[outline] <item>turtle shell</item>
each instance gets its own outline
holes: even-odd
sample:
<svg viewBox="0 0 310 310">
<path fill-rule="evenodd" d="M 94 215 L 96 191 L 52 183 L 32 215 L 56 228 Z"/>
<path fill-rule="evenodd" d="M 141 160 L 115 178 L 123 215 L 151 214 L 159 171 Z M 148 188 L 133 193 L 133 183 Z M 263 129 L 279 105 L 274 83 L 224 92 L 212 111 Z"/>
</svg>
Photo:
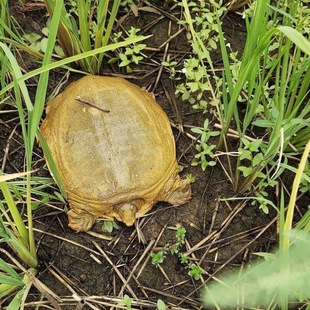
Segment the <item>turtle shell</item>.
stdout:
<svg viewBox="0 0 310 310">
<path fill-rule="evenodd" d="M 165 199 L 180 180 L 178 175 L 174 140 L 168 117 L 162 109 L 147 91 L 121 78 L 93 76 L 86 76 L 70 84 L 65 91 L 49 102 L 47 109 L 47 115 L 41 127 L 42 133 L 49 147 L 66 190 L 71 209 L 69 216 L 70 226 L 77 230 L 88 230 L 96 218 L 100 217 L 121 219 L 128 225 L 132 225 L 135 219 L 148 211 L 156 201 Z M 182 190 L 187 193 L 189 187 L 184 185 Z"/>
</svg>

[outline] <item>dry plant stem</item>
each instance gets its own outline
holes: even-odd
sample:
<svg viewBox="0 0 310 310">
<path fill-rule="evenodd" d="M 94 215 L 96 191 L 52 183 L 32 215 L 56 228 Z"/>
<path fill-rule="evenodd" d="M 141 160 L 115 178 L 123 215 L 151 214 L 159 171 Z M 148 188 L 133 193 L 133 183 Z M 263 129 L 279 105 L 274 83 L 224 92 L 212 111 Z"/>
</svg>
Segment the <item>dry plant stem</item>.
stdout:
<svg viewBox="0 0 310 310">
<path fill-rule="evenodd" d="M 207 190 L 209 187 L 210 183 L 212 179 L 212 176 L 214 171 L 213 167 L 210 171 L 210 174 L 208 178 L 206 179 L 209 181 L 207 181 L 200 199 L 199 204 L 199 208 L 200 206 L 201 210 L 204 205 L 203 212 L 203 234 L 205 234 L 205 230 L 207 225 L 206 224 L 207 218 L 206 214 L 207 210 L 207 205 L 208 204 L 204 203 L 205 199 L 205 197 Z"/>
<path fill-rule="evenodd" d="M 109 113 L 110 111 L 99 106 L 93 103 L 88 101 L 88 100 L 78 97 L 76 97 L 75 100 L 81 103 L 85 104 L 89 106 L 97 109 L 105 113 Z"/>
<path fill-rule="evenodd" d="M 180 29 L 174 34 L 169 36 L 169 38 L 157 48 L 160 50 L 161 49 L 172 40 L 178 36 L 184 31 L 185 31 L 185 27 L 184 27 Z"/>
<path fill-rule="evenodd" d="M 80 292 L 81 293 L 84 295 L 88 295 L 87 294 L 72 282 L 67 276 L 62 273 L 54 266 L 47 266 L 48 271 L 64 286 L 75 296 L 79 296 L 79 294 L 74 290 L 72 286 L 76 286 Z M 77 298 L 76 299 L 77 301 Z"/>
<path fill-rule="evenodd" d="M 146 244 L 146 240 L 144 235 L 140 227 L 140 225 L 139 221 L 137 221 L 135 222 L 135 226 L 137 234 L 137 235 L 139 242 L 144 243 L 142 244 Z M 143 224 L 143 221 L 142 222 Z"/>
<path fill-rule="evenodd" d="M 207 253 L 211 253 L 215 251 L 218 251 L 218 249 L 222 248 L 234 242 L 245 238 L 249 238 L 251 235 L 259 233 L 265 226 L 266 225 L 260 225 L 262 226 L 255 227 L 251 229 L 238 233 L 235 234 L 228 237 L 218 239 L 212 242 L 214 246 L 215 245 L 219 244 L 218 247 L 211 248 L 209 252 Z M 201 250 L 207 247 L 209 247 L 209 245 L 204 245 L 199 248 L 196 250 Z M 206 255 L 205 256 L 206 252 L 201 258 L 202 261 Z M 217 263 L 215 262 L 213 261 L 213 263 Z M 235 265 L 238 266 L 240 265 Z"/>
<path fill-rule="evenodd" d="M 99 239 L 111 241 L 113 238 L 114 237 L 110 236 L 100 233 L 98 233 L 91 231 L 87 231 L 86 233 L 90 235 Z"/>
<path fill-rule="evenodd" d="M 246 202 L 242 202 L 244 203 L 237 205 L 239 206 L 234 209 L 233 209 L 223 222 L 219 230 L 215 232 L 213 232 L 195 245 L 188 251 L 184 254 L 187 255 L 188 255 L 195 251 L 196 251 L 205 243 L 212 237 L 214 237 L 213 241 L 212 242 L 209 247 L 212 247 L 213 242 L 217 240 L 220 236 L 223 231 L 227 228 L 235 216 L 246 206 Z"/>
<path fill-rule="evenodd" d="M 213 228 L 214 227 L 216 218 L 218 213 L 219 205 L 219 200 L 217 200 L 215 206 L 215 208 L 212 215 L 211 222 L 208 232 L 209 236 L 212 232 Z M 204 230 L 205 232 L 205 227 Z"/>
<path fill-rule="evenodd" d="M 227 134 L 229 137 L 233 138 L 240 139 L 240 136 L 237 131 L 230 128 L 229 127 Z M 243 137 L 249 141 L 253 142 L 257 140 L 257 139 L 251 137 L 247 135 L 243 135 Z M 215 123 L 214 126 L 216 128 L 223 130 L 223 126 L 221 124 Z M 265 142 L 266 144 L 268 143 L 266 142 Z"/>
<path fill-rule="evenodd" d="M 221 158 L 217 155 L 219 154 L 215 154 L 215 155 L 218 159 L 218 161 L 220 164 L 222 169 L 230 183 L 233 184 L 233 181 L 226 168 L 220 159 Z M 229 154 L 231 157 L 231 155 L 232 154 L 228 153 L 224 153 L 228 155 Z M 238 153 L 237 157 L 239 155 Z"/>
<path fill-rule="evenodd" d="M 142 293 L 146 299 L 150 299 L 146 292 L 146 291 L 141 288 L 142 284 L 139 281 L 135 275 L 132 276 L 133 282 L 134 280 L 137 286 L 138 287 L 139 287 Z M 129 268 L 126 264 L 125 267 L 129 274 L 131 271 L 130 266 Z M 116 294 L 117 293 L 113 294 L 116 295 Z"/>
<path fill-rule="evenodd" d="M 310 140 L 309 140 L 304 150 L 300 163 L 293 182 L 292 191 L 290 196 L 289 205 L 288 203 L 286 218 L 284 226 L 284 232 L 290 231 L 292 227 L 293 216 L 294 214 L 295 204 L 299 187 L 302 177 L 302 175 L 308 160 L 308 156 L 310 152 Z M 284 236 L 283 245 L 283 249 L 286 250 L 288 249 L 290 240 L 287 236 Z"/>
<path fill-rule="evenodd" d="M 102 256 L 100 252 L 93 250 L 85 246 L 68 239 L 65 238 L 54 234 L 43 231 L 39 229 L 34 228 L 34 231 L 44 234 L 69 243 L 81 248 L 87 251 L 96 255 Z"/>
<path fill-rule="evenodd" d="M 115 265 L 113 263 L 108 256 L 102 249 L 95 241 L 92 241 L 92 242 L 98 250 L 111 266 L 115 271 L 119 277 L 121 281 L 122 281 L 126 288 L 135 299 L 137 299 L 137 297 L 135 294 L 135 293 L 127 282 L 126 280 Z"/>
<path fill-rule="evenodd" d="M 193 295 L 196 291 L 201 290 L 210 280 L 214 278 L 214 276 L 218 273 L 234 259 L 241 253 L 244 251 L 253 243 L 264 233 L 278 220 L 278 216 L 277 216 L 272 220 L 259 232 L 255 238 L 254 238 L 244 246 L 231 257 L 224 263 L 214 272 L 211 275 L 205 282 L 205 283 L 201 285 L 195 290 L 186 296 L 188 297 L 188 298 Z M 180 303 L 177 305 L 179 306 L 182 304 Z"/>
<path fill-rule="evenodd" d="M 144 289 L 148 291 L 153 292 L 157 294 L 171 299 L 175 299 L 177 301 L 183 302 L 184 300 L 185 299 L 180 297 L 161 291 L 159 291 L 155 289 L 148 287 L 143 286 L 143 290 Z M 201 309 L 200 301 L 195 301 L 194 299 L 186 298 L 186 303 L 190 304 L 192 308 L 190 308 L 191 309 Z M 176 309 L 184 309 L 182 307 L 177 306 Z M 190 309 L 189 308 L 184 308 L 187 309 Z"/>
<path fill-rule="evenodd" d="M 58 303 L 60 300 L 56 294 L 55 294 L 37 278 L 35 277 L 31 271 L 26 269 L 9 253 L 5 250 L 0 248 L 0 251 L 6 255 L 18 268 L 24 272 L 30 280 L 33 285 L 37 288 L 40 293 L 44 295 L 47 299 L 53 306 L 56 310 L 61 310 L 60 305 L 59 307 Z"/>
<path fill-rule="evenodd" d="M 153 86 L 153 93 L 157 86 L 159 81 L 160 81 L 162 74 L 164 66 L 161 62 L 159 69 L 155 82 L 155 84 Z M 169 42 L 167 42 L 165 46 L 164 54 L 163 57 L 163 61 L 165 61 L 167 56 L 167 54 L 169 47 Z M 169 21 L 168 32 L 168 37 L 170 37 L 171 31 L 171 21 Z"/>
<path fill-rule="evenodd" d="M 7 142 L 4 150 L 4 154 L 2 163 L 1 170 L 4 171 L 5 169 L 5 167 L 8 155 L 9 154 L 10 142 L 15 132 L 17 127 L 20 124 L 17 124 L 13 129 L 8 138 L 7 137 Z"/>
<path fill-rule="evenodd" d="M 177 120 L 177 124 L 175 124 L 176 127 L 182 134 L 184 131 L 182 123 L 183 124 L 182 118 L 179 111 L 178 106 L 175 99 L 175 95 L 174 94 L 170 94 L 168 90 L 164 85 L 165 84 L 161 83 L 164 90 L 166 96 L 171 106 L 171 107 L 175 114 Z M 172 87 L 172 82 L 170 79 L 170 84 Z M 173 87 L 170 88 L 173 89 Z"/>
<path fill-rule="evenodd" d="M 148 256 L 142 265 L 138 273 L 137 274 L 136 278 L 138 279 L 142 273 L 145 267 L 150 259 L 150 256 Z M 167 227 L 167 225 L 165 225 L 159 234 L 156 240 L 153 244 L 153 251 L 155 246 L 156 247 L 162 235 L 166 229 Z"/>
<path fill-rule="evenodd" d="M 146 255 L 146 253 L 147 255 L 155 242 L 154 240 L 151 240 L 149 244 L 141 256 L 136 263 L 132 269 L 132 270 L 122 287 L 122 289 L 120 291 L 118 296 L 121 297 L 124 291 L 124 290 L 128 284 L 135 272 L 137 268 Z"/>
<path fill-rule="evenodd" d="M 163 276 L 167 281 L 170 285 L 171 283 L 171 281 L 165 271 L 161 265 L 158 265 L 157 267 L 160 271 Z"/>
</svg>

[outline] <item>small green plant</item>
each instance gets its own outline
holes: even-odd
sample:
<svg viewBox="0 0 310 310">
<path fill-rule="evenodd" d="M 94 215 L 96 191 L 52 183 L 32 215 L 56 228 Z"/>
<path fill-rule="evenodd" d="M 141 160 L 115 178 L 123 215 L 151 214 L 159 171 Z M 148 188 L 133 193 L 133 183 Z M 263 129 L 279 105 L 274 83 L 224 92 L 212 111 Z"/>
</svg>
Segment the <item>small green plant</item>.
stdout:
<svg viewBox="0 0 310 310">
<path fill-rule="evenodd" d="M 194 183 L 196 180 L 196 178 L 193 174 L 189 173 L 191 174 L 187 174 L 185 177 L 189 184 L 190 183 Z"/>
<path fill-rule="evenodd" d="M 300 307 L 304 307 L 306 310 L 310 299 L 310 284 L 309 279 L 310 275 L 309 266 L 310 244 L 310 210 L 308 210 L 301 220 L 297 224 L 295 229 L 293 229 L 293 220 L 297 197 L 310 152 L 310 139 L 304 151 L 292 185 L 291 195 L 286 209 L 284 201 L 284 191 L 283 187 L 280 194 L 279 229 L 279 249 L 274 254 L 270 253 L 255 253 L 265 259 L 251 264 L 248 268 L 244 268 L 222 276 L 217 282 L 205 287 L 204 295 L 203 299 L 207 307 L 234 307 L 251 308 L 259 306 L 265 308 L 273 309 L 277 308 L 285 310 L 294 303 L 300 303 Z"/>
<path fill-rule="evenodd" d="M 259 203 L 261 209 L 266 213 L 268 212 L 268 188 L 274 187 L 280 175 L 287 169 L 294 170 L 289 166 L 290 156 L 300 154 L 310 137 L 310 125 L 308 116 L 310 111 L 308 92 L 310 85 L 310 58 L 306 56 L 310 51 L 310 44 L 301 32 L 309 27 L 310 11 L 304 1 L 289 2 L 284 13 L 282 1 L 277 2 L 277 7 L 272 6 L 268 0 L 253 2 L 249 16 L 245 14 L 248 36 L 242 56 L 232 51 L 225 40 L 220 21 L 223 11 L 207 12 L 207 8 L 186 0 L 182 0 L 185 20 L 181 22 L 188 27 L 189 33 L 188 38 L 195 55 L 185 61 L 183 71 L 186 77 L 186 82 L 178 86 L 176 93 L 182 94 L 182 99 L 191 103 L 193 107 L 211 111 L 217 116 L 222 127 L 220 139 L 217 146 L 208 145 L 206 126 L 202 129 L 193 129 L 203 138 L 196 146 L 197 153 L 192 164 L 201 166 L 203 170 L 215 163 L 213 159 L 215 150 L 225 147 L 227 153 L 234 152 L 228 146 L 228 131 L 233 120 L 239 136 L 237 170 L 231 169 L 234 165 L 228 155 L 228 170 L 236 193 L 253 193 L 257 198 L 253 200 L 253 204 Z M 224 68 L 222 78 L 216 77 L 210 52 L 214 44 L 220 43 Z M 210 22 L 215 21 L 213 31 L 208 31 L 206 26 L 201 26 L 203 20 Z M 211 43 L 204 41 L 204 35 L 214 32 L 216 39 Z M 252 134 L 259 132 L 260 136 L 264 135 L 264 142 Z M 244 138 L 250 134 L 251 139 Z M 229 47 L 230 53 L 226 52 Z"/>
<path fill-rule="evenodd" d="M 117 304 L 117 306 L 125 306 L 126 308 L 126 310 L 131 310 L 132 308 L 132 303 L 133 299 L 126 294 L 125 294 L 122 301 Z"/>
<path fill-rule="evenodd" d="M 103 224 L 102 229 L 103 232 L 107 232 L 109 233 L 113 232 L 114 229 L 119 229 L 119 225 L 114 221 L 104 220 Z"/>
<path fill-rule="evenodd" d="M 39 52 L 45 53 L 47 46 L 48 38 L 50 30 L 50 18 L 49 18 L 46 23 L 45 27 L 41 29 L 42 35 L 39 34 L 34 32 L 28 34 L 24 34 L 24 38 L 29 42 L 31 47 L 35 50 Z M 58 44 L 55 44 L 55 50 L 56 54 L 62 57 L 65 56 L 62 49 L 61 48 Z"/>
<path fill-rule="evenodd" d="M 157 302 L 157 309 L 160 310 L 166 310 L 167 309 L 166 305 L 164 301 L 160 299 L 158 299 Z"/>
<path fill-rule="evenodd" d="M 180 80 L 181 78 L 176 75 L 179 71 L 176 70 L 176 66 L 178 63 L 177 61 L 173 60 L 171 60 L 171 56 L 172 55 L 168 54 L 166 60 L 162 62 L 162 66 L 163 66 L 168 70 L 170 79 L 175 80 Z"/>
<path fill-rule="evenodd" d="M 132 72 L 132 70 L 130 66 L 132 64 L 139 64 L 139 62 L 145 58 L 141 55 L 141 51 L 146 48 L 146 44 L 139 43 L 141 44 L 133 44 L 130 46 L 126 47 L 124 52 L 122 49 L 116 50 L 117 56 L 108 61 L 111 64 L 117 62 L 115 61 L 120 61 L 119 66 L 122 67 L 126 67 L 127 74 Z M 128 39 L 136 39 L 138 36 L 138 32 L 141 30 L 132 26 L 131 28 L 128 32 Z M 113 40 L 116 44 L 122 36 L 122 32 L 118 32 L 114 37 Z"/>
<path fill-rule="evenodd" d="M 87 57 L 77 57 L 76 61 L 81 68 L 85 71 L 94 74 L 99 74 L 105 53 L 104 50 L 94 56 L 91 51 L 105 47 L 110 46 L 113 27 L 120 4 L 120 0 L 112 1 L 112 7 L 110 11 L 109 6 L 110 1 L 100 0 L 96 2 L 89 0 L 85 1 L 79 0 L 75 2 L 67 2 L 67 8 L 64 4 L 61 11 L 60 21 L 61 20 L 58 31 L 58 41 L 66 57 L 77 55 L 88 52 L 91 54 Z M 130 37 L 120 43 L 118 47 L 127 46 L 145 38 L 133 32 Z M 132 62 L 138 62 L 140 57 L 136 54 L 143 48 L 139 46 L 132 51 L 128 51 L 127 58 Z M 55 12 L 55 0 L 45 0 L 44 2 L 51 17 Z"/>
<path fill-rule="evenodd" d="M 178 4 L 184 8 L 184 19 L 178 22 L 188 27 L 187 38 L 192 47 L 194 55 L 184 61 L 184 67 L 182 70 L 186 78 L 186 82 L 182 83 L 177 86 L 176 94 L 182 94 L 182 99 L 192 104 L 194 109 L 207 109 L 209 102 L 215 102 L 219 96 L 221 79 L 216 76 L 214 70 L 212 73 L 213 67 L 210 57 L 210 52 L 216 49 L 219 41 L 219 32 L 220 24 L 217 17 L 222 15 L 226 10 L 221 1 L 212 0 L 208 1 L 202 1 L 197 2 L 191 1 L 180 1 Z M 217 83 L 217 93 L 215 92 L 211 83 L 211 78 L 215 79 Z M 208 70 L 205 64 L 206 60 L 210 65 L 212 71 Z M 213 94 L 210 99 L 210 92 Z M 193 15 L 192 19 L 190 11 Z"/>
<path fill-rule="evenodd" d="M 203 272 L 203 269 L 196 265 L 197 264 L 191 263 L 193 264 L 189 264 L 188 267 L 189 270 L 188 275 L 189 275 L 195 279 L 195 280 L 199 280 Z"/>
<path fill-rule="evenodd" d="M 151 253 L 152 263 L 153 265 L 157 266 L 163 263 L 167 253 L 166 251 L 160 251 L 156 253 Z"/>
<path fill-rule="evenodd" d="M 189 257 L 184 254 L 181 249 L 185 243 L 186 233 L 186 229 L 182 226 L 178 226 L 176 230 L 175 239 L 176 237 L 176 242 L 172 247 L 168 244 L 165 245 L 163 250 L 156 253 L 151 252 L 152 264 L 156 266 L 157 266 L 163 263 L 165 258 L 169 251 L 169 249 L 172 255 L 176 254 L 178 257 L 180 262 L 185 265 L 188 269 L 189 270 L 188 274 L 196 280 L 199 280 L 202 273 L 204 272 L 203 269 L 198 266 L 194 263 L 191 263 Z"/>
<path fill-rule="evenodd" d="M 253 141 L 249 141 L 245 138 L 241 138 L 242 144 L 243 142 L 243 147 L 238 148 L 240 162 L 244 162 L 245 161 L 249 162 L 249 166 L 243 166 L 239 165 L 238 169 L 242 172 L 243 176 L 246 177 L 250 175 L 253 171 L 257 165 L 261 164 L 264 158 L 263 152 L 261 151 L 261 147 L 263 142 L 262 139 L 258 139 Z M 265 176 L 261 171 L 258 177 L 263 177 Z"/>
<path fill-rule="evenodd" d="M 192 163 L 192 167 L 193 166 L 201 165 L 202 171 L 206 170 L 207 167 L 211 166 L 211 167 L 215 165 L 216 161 L 212 160 L 214 159 L 214 152 L 213 152 L 217 145 L 213 145 L 209 143 L 209 139 L 216 136 L 220 135 L 220 132 L 216 131 L 211 131 L 209 127 L 209 120 L 206 118 L 204 122 L 204 127 L 202 128 L 196 127 L 191 129 L 193 132 L 200 135 L 200 138 L 199 143 L 197 143 L 195 147 L 197 152 Z"/>
</svg>

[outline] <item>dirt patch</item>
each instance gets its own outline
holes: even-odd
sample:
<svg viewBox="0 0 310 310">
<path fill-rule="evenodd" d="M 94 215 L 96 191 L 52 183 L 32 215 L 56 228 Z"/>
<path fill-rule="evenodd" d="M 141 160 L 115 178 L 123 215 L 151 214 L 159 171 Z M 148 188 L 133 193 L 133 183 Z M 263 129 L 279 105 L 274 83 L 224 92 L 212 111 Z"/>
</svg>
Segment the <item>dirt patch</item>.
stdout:
<svg viewBox="0 0 310 310">
<path fill-rule="evenodd" d="M 186 133 L 190 133 L 189 126 L 198 126 L 203 124 L 205 115 L 192 109 L 190 105 L 175 96 L 175 81 L 170 80 L 167 72 L 161 72 L 160 64 L 162 60 L 166 41 L 180 29 L 175 17 L 176 11 L 168 12 L 164 6 L 160 11 L 165 13 L 157 14 L 141 12 L 137 18 L 130 14 L 125 20 L 122 26 L 128 29 L 131 25 L 142 29 L 145 34 L 155 34 L 146 42 L 151 49 L 147 51 L 149 58 L 134 68 L 134 72 L 128 77 L 131 81 L 154 92 L 159 103 L 167 113 L 174 126 L 178 160 L 183 167 L 182 175 L 192 174 L 197 180 L 192 184 L 193 196 L 190 202 L 184 206 L 174 207 L 160 202 L 144 217 L 138 220 L 135 227 L 128 228 L 120 223 L 120 228 L 109 234 L 102 234 L 102 222 L 96 223 L 92 230 L 100 235 L 106 235 L 112 239 L 107 240 L 85 233 L 76 233 L 67 227 L 66 205 L 59 202 L 50 202 L 34 212 L 35 234 L 39 264 L 37 277 L 60 298 L 59 304 L 65 309 L 108 309 L 126 294 L 140 302 L 132 305 L 138 308 L 156 308 L 156 302 L 159 298 L 175 309 L 201 309 L 200 291 L 202 286 L 215 276 L 236 266 L 240 266 L 253 257 L 252 253 L 260 251 L 269 251 L 277 241 L 276 230 L 275 213 L 271 211 L 269 215 L 265 215 L 256 207 L 243 203 L 220 200 L 234 196 L 231 184 L 220 165 L 208 169 L 203 173 L 199 167 L 191 167 L 191 162 L 195 153 L 194 142 Z M 2 167 L 6 173 L 22 171 L 24 162 L 24 149 L 18 115 L 14 107 L 7 106 L 1 113 L 0 155 Z M 162 250 L 167 244 L 172 245 L 176 243 L 176 228 L 181 225 L 186 228 L 186 241 L 180 251 L 187 254 L 191 262 L 198 264 L 204 271 L 200 279 L 195 280 L 188 275 L 189 270 L 180 260 L 177 255 L 167 254 L 159 268 L 153 265 L 150 258 L 150 253 Z M 245 39 L 244 26 L 238 16 L 230 14 L 224 19 L 224 30 L 234 50 L 242 50 Z M 41 23 L 45 18 L 37 19 L 37 13 L 44 15 L 44 11 L 33 12 L 14 13 L 24 30 L 37 30 L 37 22 Z M 183 32 L 169 43 L 169 53 L 181 59 L 190 51 Z M 41 169 L 36 173 L 41 176 L 48 176 L 41 150 L 38 146 L 35 150 L 37 158 L 36 167 Z M 34 288 L 29 295 L 28 309 L 34 308 L 35 303 L 40 301 L 40 295 Z M 103 74 L 119 73 L 117 66 L 104 69 Z M 51 74 L 51 88 L 57 84 L 58 74 Z M 218 55 L 218 65 L 221 66 L 221 60 Z M 212 125 L 215 122 L 210 115 Z"/>
</svg>

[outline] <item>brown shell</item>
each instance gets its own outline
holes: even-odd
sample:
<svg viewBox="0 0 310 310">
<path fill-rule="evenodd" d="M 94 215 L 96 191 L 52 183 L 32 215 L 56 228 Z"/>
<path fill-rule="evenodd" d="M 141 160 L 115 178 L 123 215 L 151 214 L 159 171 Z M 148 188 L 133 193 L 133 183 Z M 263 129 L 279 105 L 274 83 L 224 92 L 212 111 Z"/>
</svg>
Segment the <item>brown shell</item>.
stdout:
<svg viewBox="0 0 310 310">
<path fill-rule="evenodd" d="M 49 102 L 47 109 L 47 116 L 42 125 L 41 130 L 51 151 L 66 189 L 71 209 L 71 227 L 77 230 L 88 230 L 96 218 L 101 217 L 111 218 L 115 217 L 132 225 L 135 218 L 147 212 L 157 200 L 165 200 L 165 196 L 179 179 L 177 172 L 177 163 L 175 157 L 175 144 L 168 118 L 162 109 L 148 92 L 121 78 L 92 76 L 87 76 L 69 85 L 64 92 Z M 79 218 L 86 217 L 86 223 L 91 217 L 91 223 L 87 223 L 88 228 L 82 227 Z M 166 188 L 166 183 L 171 183 L 170 188 Z M 167 182 L 173 177 L 173 182 Z M 128 207 L 128 203 L 135 207 Z"/>
</svg>

